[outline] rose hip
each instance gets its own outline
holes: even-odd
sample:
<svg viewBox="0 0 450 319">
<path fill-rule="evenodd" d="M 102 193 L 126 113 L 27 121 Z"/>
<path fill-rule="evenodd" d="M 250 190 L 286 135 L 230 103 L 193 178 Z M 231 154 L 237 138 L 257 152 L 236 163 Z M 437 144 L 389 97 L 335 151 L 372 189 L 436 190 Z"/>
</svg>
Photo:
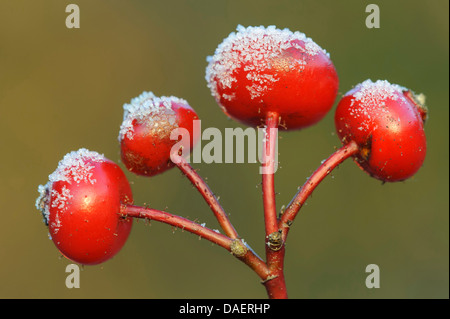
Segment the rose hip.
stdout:
<svg viewBox="0 0 450 319">
<path fill-rule="evenodd" d="M 190 152 L 198 139 L 198 136 L 194 136 L 194 120 L 199 119 L 196 113 L 185 100 L 175 97 L 156 97 L 152 92 L 144 92 L 139 97 L 132 99 L 130 104 L 124 104 L 124 118 L 120 130 L 119 139 L 121 150 L 121 158 L 128 170 L 136 174 L 144 176 L 152 176 L 161 173 L 174 166 L 170 156 L 171 149 L 181 138 L 175 139 L 171 139 L 171 133 L 175 130 L 184 128 L 189 135 L 189 145 L 184 145 Z"/>
<path fill-rule="evenodd" d="M 121 205 L 132 204 L 133 199 L 131 189 L 125 175 L 118 165 L 99 154 L 85 149 L 67 154 L 60 162 L 56 170 L 50 175 L 47 184 L 39 186 L 40 195 L 36 202 L 36 207 L 43 213 L 44 221 L 48 226 L 50 238 L 63 255 L 72 260 L 79 263 L 89 265 L 101 263 L 113 257 L 122 247 L 128 238 L 132 225 L 131 218 L 121 218 Z"/>
<path fill-rule="evenodd" d="M 330 59 L 329 54 L 309 38 L 299 32 L 292 32 L 287 29 L 281 30 L 272 26 L 266 27 L 251 27 L 245 28 L 238 25 L 236 33 L 231 33 L 217 48 L 214 55 L 208 58 L 209 63 L 206 70 L 206 79 L 213 96 L 227 115 L 247 125 L 256 126 L 263 124 L 269 113 L 277 113 L 280 117 L 280 127 L 288 130 L 299 129 L 312 125 L 324 117 L 331 108 L 336 98 L 339 83 L 337 73 Z"/>
<path fill-rule="evenodd" d="M 418 102 L 424 102 L 423 95 L 416 95 L 411 91 L 403 87 L 381 80 L 374 82 L 367 80 L 346 93 L 339 103 L 335 115 L 335 123 L 338 135 L 344 144 L 353 140 L 358 144 L 360 151 L 355 157 L 356 163 L 364 170 L 372 176 L 385 182 L 402 181 L 414 175 L 423 164 L 426 153 L 426 139 L 424 129 L 424 121 L 427 116 L 427 108 Z"/>
</svg>

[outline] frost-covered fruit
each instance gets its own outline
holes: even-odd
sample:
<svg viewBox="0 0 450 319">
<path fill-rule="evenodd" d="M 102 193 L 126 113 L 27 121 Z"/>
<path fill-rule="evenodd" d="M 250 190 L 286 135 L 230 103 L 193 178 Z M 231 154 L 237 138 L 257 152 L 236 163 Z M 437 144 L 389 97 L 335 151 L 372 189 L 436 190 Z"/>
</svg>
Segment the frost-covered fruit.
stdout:
<svg viewBox="0 0 450 319">
<path fill-rule="evenodd" d="M 385 80 L 372 81 L 366 80 L 345 94 L 337 106 L 335 117 L 335 123 L 338 135 L 344 144 L 354 141 L 358 144 L 360 151 L 355 157 L 356 163 L 364 170 L 372 176 L 385 182 L 391 182 L 404 180 L 414 175 L 423 164 L 426 153 L 426 138 L 424 130 L 424 123 L 427 117 L 427 109 L 424 104 L 425 100 L 423 94 L 417 95 L 410 90 L 395 84 L 391 84 Z"/>
<path fill-rule="evenodd" d="M 48 227 L 50 237 L 61 253 L 66 257 L 81 264 L 91 265 L 101 263 L 113 257 L 124 245 L 129 235 L 132 225 L 132 219 L 121 216 L 121 205 L 132 204 L 133 198 L 129 183 L 120 167 L 100 154 L 83 149 L 69 153 L 60 161 L 56 170 L 49 177 L 49 181 L 44 185 L 39 186 L 40 195 L 36 201 L 36 206 L 42 213 L 45 223 Z"/>
<path fill-rule="evenodd" d="M 263 27 L 244 27 L 239 25 L 236 32 L 231 33 L 216 49 L 214 55 L 208 58 L 208 65 L 206 69 L 206 80 L 212 94 L 225 113 L 230 117 L 247 125 L 256 126 L 263 124 L 269 113 L 277 113 L 280 117 L 280 128 L 289 130 L 300 129 L 314 124 L 323 118 L 331 108 L 336 98 L 339 83 L 337 73 L 328 53 L 304 34 L 299 32 L 292 32 L 287 29 L 279 30 L 275 26 Z"/>
<path fill-rule="evenodd" d="M 182 154 L 188 154 L 193 148 L 199 137 L 194 129 L 195 121 L 199 119 L 196 113 L 185 100 L 175 97 L 157 97 L 151 92 L 143 92 L 141 95 L 131 100 L 130 104 L 124 104 L 124 115 L 123 122 L 120 128 L 119 139 L 121 150 L 121 158 L 128 170 L 136 174 L 144 176 L 152 176 L 161 173 L 174 166 L 170 156 L 173 147 L 181 141 L 184 148 Z M 189 136 L 181 135 L 183 132 L 189 134 Z"/>
</svg>

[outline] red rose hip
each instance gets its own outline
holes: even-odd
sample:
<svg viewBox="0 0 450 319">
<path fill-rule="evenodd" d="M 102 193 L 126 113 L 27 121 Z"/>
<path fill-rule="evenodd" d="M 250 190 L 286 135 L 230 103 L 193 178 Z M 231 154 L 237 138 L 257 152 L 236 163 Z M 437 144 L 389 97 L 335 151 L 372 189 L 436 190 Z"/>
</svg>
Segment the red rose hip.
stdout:
<svg viewBox="0 0 450 319">
<path fill-rule="evenodd" d="M 195 120 L 198 120 L 198 116 L 185 100 L 175 97 L 156 97 L 152 92 L 143 92 L 139 97 L 132 99 L 130 104 L 124 104 L 124 118 L 120 129 L 119 138 L 121 150 L 121 158 L 128 170 L 136 174 L 144 176 L 152 176 L 161 173 L 174 166 L 174 164 L 171 160 L 170 155 L 172 147 L 181 139 L 171 139 L 171 133 L 175 130 L 180 129 L 184 129 L 189 135 L 188 145 L 182 145 L 191 151 L 199 137 L 194 135 L 194 130 Z M 185 149 L 183 152 L 188 153 Z"/>
<path fill-rule="evenodd" d="M 125 204 L 132 204 L 133 199 L 131 189 L 125 175 L 118 165 L 99 154 L 85 149 L 67 154 L 59 163 L 58 167 L 49 177 L 48 184 L 39 186 L 40 195 L 36 202 L 36 207 L 43 213 L 44 221 L 48 226 L 50 238 L 63 255 L 72 260 L 81 264 L 91 265 L 101 263 L 113 257 L 122 247 L 128 238 L 132 225 L 132 219 L 121 217 L 121 206 Z"/>
<path fill-rule="evenodd" d="M 289 130 L 300 129 L 314 124 L 323 118 L 331 108 L 335 100 L 338 89 L 338 76 L 327 52 L 320 47 L 313 41 L 300 32 L 292 32 L 287 29 L 281 30 L 272 26 L 266 27 L 251 27 L 245 28 L 238 25 L 236 33 L 231 33 L 218 47 L 212 57 L 208 57 L 208 65 L 206 71 L 206 79 L 213 96 L 227 115 L 247 125 L 256 126 L 263 124 L 269 113 L 276 113 L 280 116 L 281 128 Z"/>
<path fill-rule="evenodd" d="M 423 95 L 416 95 L 406 88 L 380 80 L 374 82 L 367 80 L 345 94 L 337 106 L 335 117 L 335 123 L 338 135 L 344 144 L 353 140 L 358 144 L 360 151 L 355 157 L 357 164 L 370 175 L 385 182 L 402 181 L 414 175 L 423 164 L 426 153 L 426 139 L 424 129 L 424 122 L 427 116 L 427 110 L 424 104 Z"/>
</svg>

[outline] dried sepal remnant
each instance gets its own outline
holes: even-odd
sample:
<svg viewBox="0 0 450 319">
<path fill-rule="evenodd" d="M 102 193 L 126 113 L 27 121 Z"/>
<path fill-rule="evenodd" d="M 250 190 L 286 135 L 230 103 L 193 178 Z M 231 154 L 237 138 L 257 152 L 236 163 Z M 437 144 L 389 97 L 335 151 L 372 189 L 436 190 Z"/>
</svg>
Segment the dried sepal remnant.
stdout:
<svg viewBox="0 0 450 319">
<path fill-rule="evenodd" d="M 426 105 L 426 96 L 422 93 L 417 94 L 410 90 L 409 90 L 405 92 L 404 91 L 405 96 L 413 102 L 413 103 L 417 108 L 421 116 L 424 123 L 428 120 L 429 115 L 428 112 L 428 108 Z"/>
<path fill-rule="evenodd" d="M 43 221 L 47 227 L 48 225 L 48 219 L 49 211 L 48 213 L 49 195 L 49 189 L 51 185 L 51 184 L 48 183 L 44 185 L 39 185 L 38 188 L 39 195 L 37 199 L 36 198 L 35 207 L 41 212 L 43 219 Z"/>
</svg>

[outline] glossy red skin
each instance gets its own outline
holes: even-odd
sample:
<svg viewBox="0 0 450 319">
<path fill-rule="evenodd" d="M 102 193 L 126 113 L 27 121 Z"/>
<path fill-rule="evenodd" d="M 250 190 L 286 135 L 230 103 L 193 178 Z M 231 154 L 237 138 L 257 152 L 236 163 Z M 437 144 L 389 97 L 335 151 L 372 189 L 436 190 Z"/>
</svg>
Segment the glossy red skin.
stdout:
<svg viewBox="0 0 450 319">
<path fill-rule="evenodd" d="M 401 181 L 411 177 L 419 170 L 424 161 L 426 153 L 426 139 L 421 112 L 405 92 L 406 99 L 399 98 L 395 100 L 385 99 L 385 109 L 389 112 L 383 112 L 381 106 L 374 105 L 371 109 L 367 109 L 367 114 L 362 118 L 356 118 L 350 114 L 350 106 L 353 95 L 348 95 L 342 98 L 337 107 L 335 115 L 335 122 L 338 135 L 344 144 L 354 140 L 359 146 L 361 151 L 355 158 L 356 163 L 365 171 L 373 177 L 385 182 Z M 371 124 L 369 128 L 358 129 L 363 121 L 367 121 L 370 115 Z M 359 102 L 354 102 L 355 104 L 352 108 L 358 107 Z"/>
<path fill-rule="evenodd" d="M 191 151 L 199 137 L 194 135 L 194 122 L 198 117 L 194 110 L 188 105 L 172 102 L 172 109 L 175 113 L 177 125 L 170 125 L 168 118 L 169 115 L 165 114 L 166 110 L 161 106 L 162 111 L 158 122 L 160 129 L 156 131 L 152 125 L 147 125 L 148 121 L 133 121 L 133 125 L 134 131 L 132 140 L 125 135 L 121 141 L 121 158 L 128 170 L 138 175 L 145 176 L 153 176 L 161 173 L 173 167 L 174 165 L 170 158 L 170 153 L 171 149 L 177 142 L 177 140 L 170 140 L 170 132 L 178 127 L 186 129 L 189 133 L 190 137 L 190 149 Z"/>
<path fill-rule="evenodd" d="M 132 228 L 132 218 L 125 219 L 120 216 L 120 204 L 131 204 L 133 200 L 130 186 L 123 172 L 117 164 L 106 159 L 102 162 L 88 161 L 89 165 L 94 166 L 91 177 L 97 181 L 93 184 L 88 181 L 74 182 L 58 181 L 53 183 L 52 188 L 60 193 L 64 185 L 73 197 L 66 201 L 64 208 L 52 207 L 55 196 L 51 195 L 49 203 L 49 231 L 52 241 L 64 256 L 80 264 L 91 265 L 102 263 L 113 257 L 124 245 Z M 55 226 L 59 217 L 61 227 Z"/>
<path fill-rule="evenodd" d="M 318 122 L 326 115 L 333 105 L 337 95 L 339 82 L 336 70 L 330 59 L 325 53 L 319 52 L 316 56 L 311 56 L 292 46 L 271 62 L 272 68 L 264 71 L 264 74 L 278 77 L 279 81 L 269 84 L 265 93 L 252 99 L 250 93 L 246 87 L 252 85 L 252 81 L 247 79 L 248 71 L 243 71 L 247 64 L 243 64 L 233 74 L 237 81 L 233 83 L 232 88 L 223 87 L 219 84 L 216 89 L 220 96 L 220 104 L 225 108 L 224 112 L 230 117 L 247 125 L 255 127 L 265 123 L 268 112 L 276 112 L 281 116 L 280 129 L 291 130 L 305 128 Z M 289 69 L 284 66 L 291 64 L 297 60 L 305 59 L 306 64 L 303 70 L 299 68 Z M 231 101 L 223 98 L 223 94 L 230 95 L 235 94 L 236 98 Z"/>
</svg>

